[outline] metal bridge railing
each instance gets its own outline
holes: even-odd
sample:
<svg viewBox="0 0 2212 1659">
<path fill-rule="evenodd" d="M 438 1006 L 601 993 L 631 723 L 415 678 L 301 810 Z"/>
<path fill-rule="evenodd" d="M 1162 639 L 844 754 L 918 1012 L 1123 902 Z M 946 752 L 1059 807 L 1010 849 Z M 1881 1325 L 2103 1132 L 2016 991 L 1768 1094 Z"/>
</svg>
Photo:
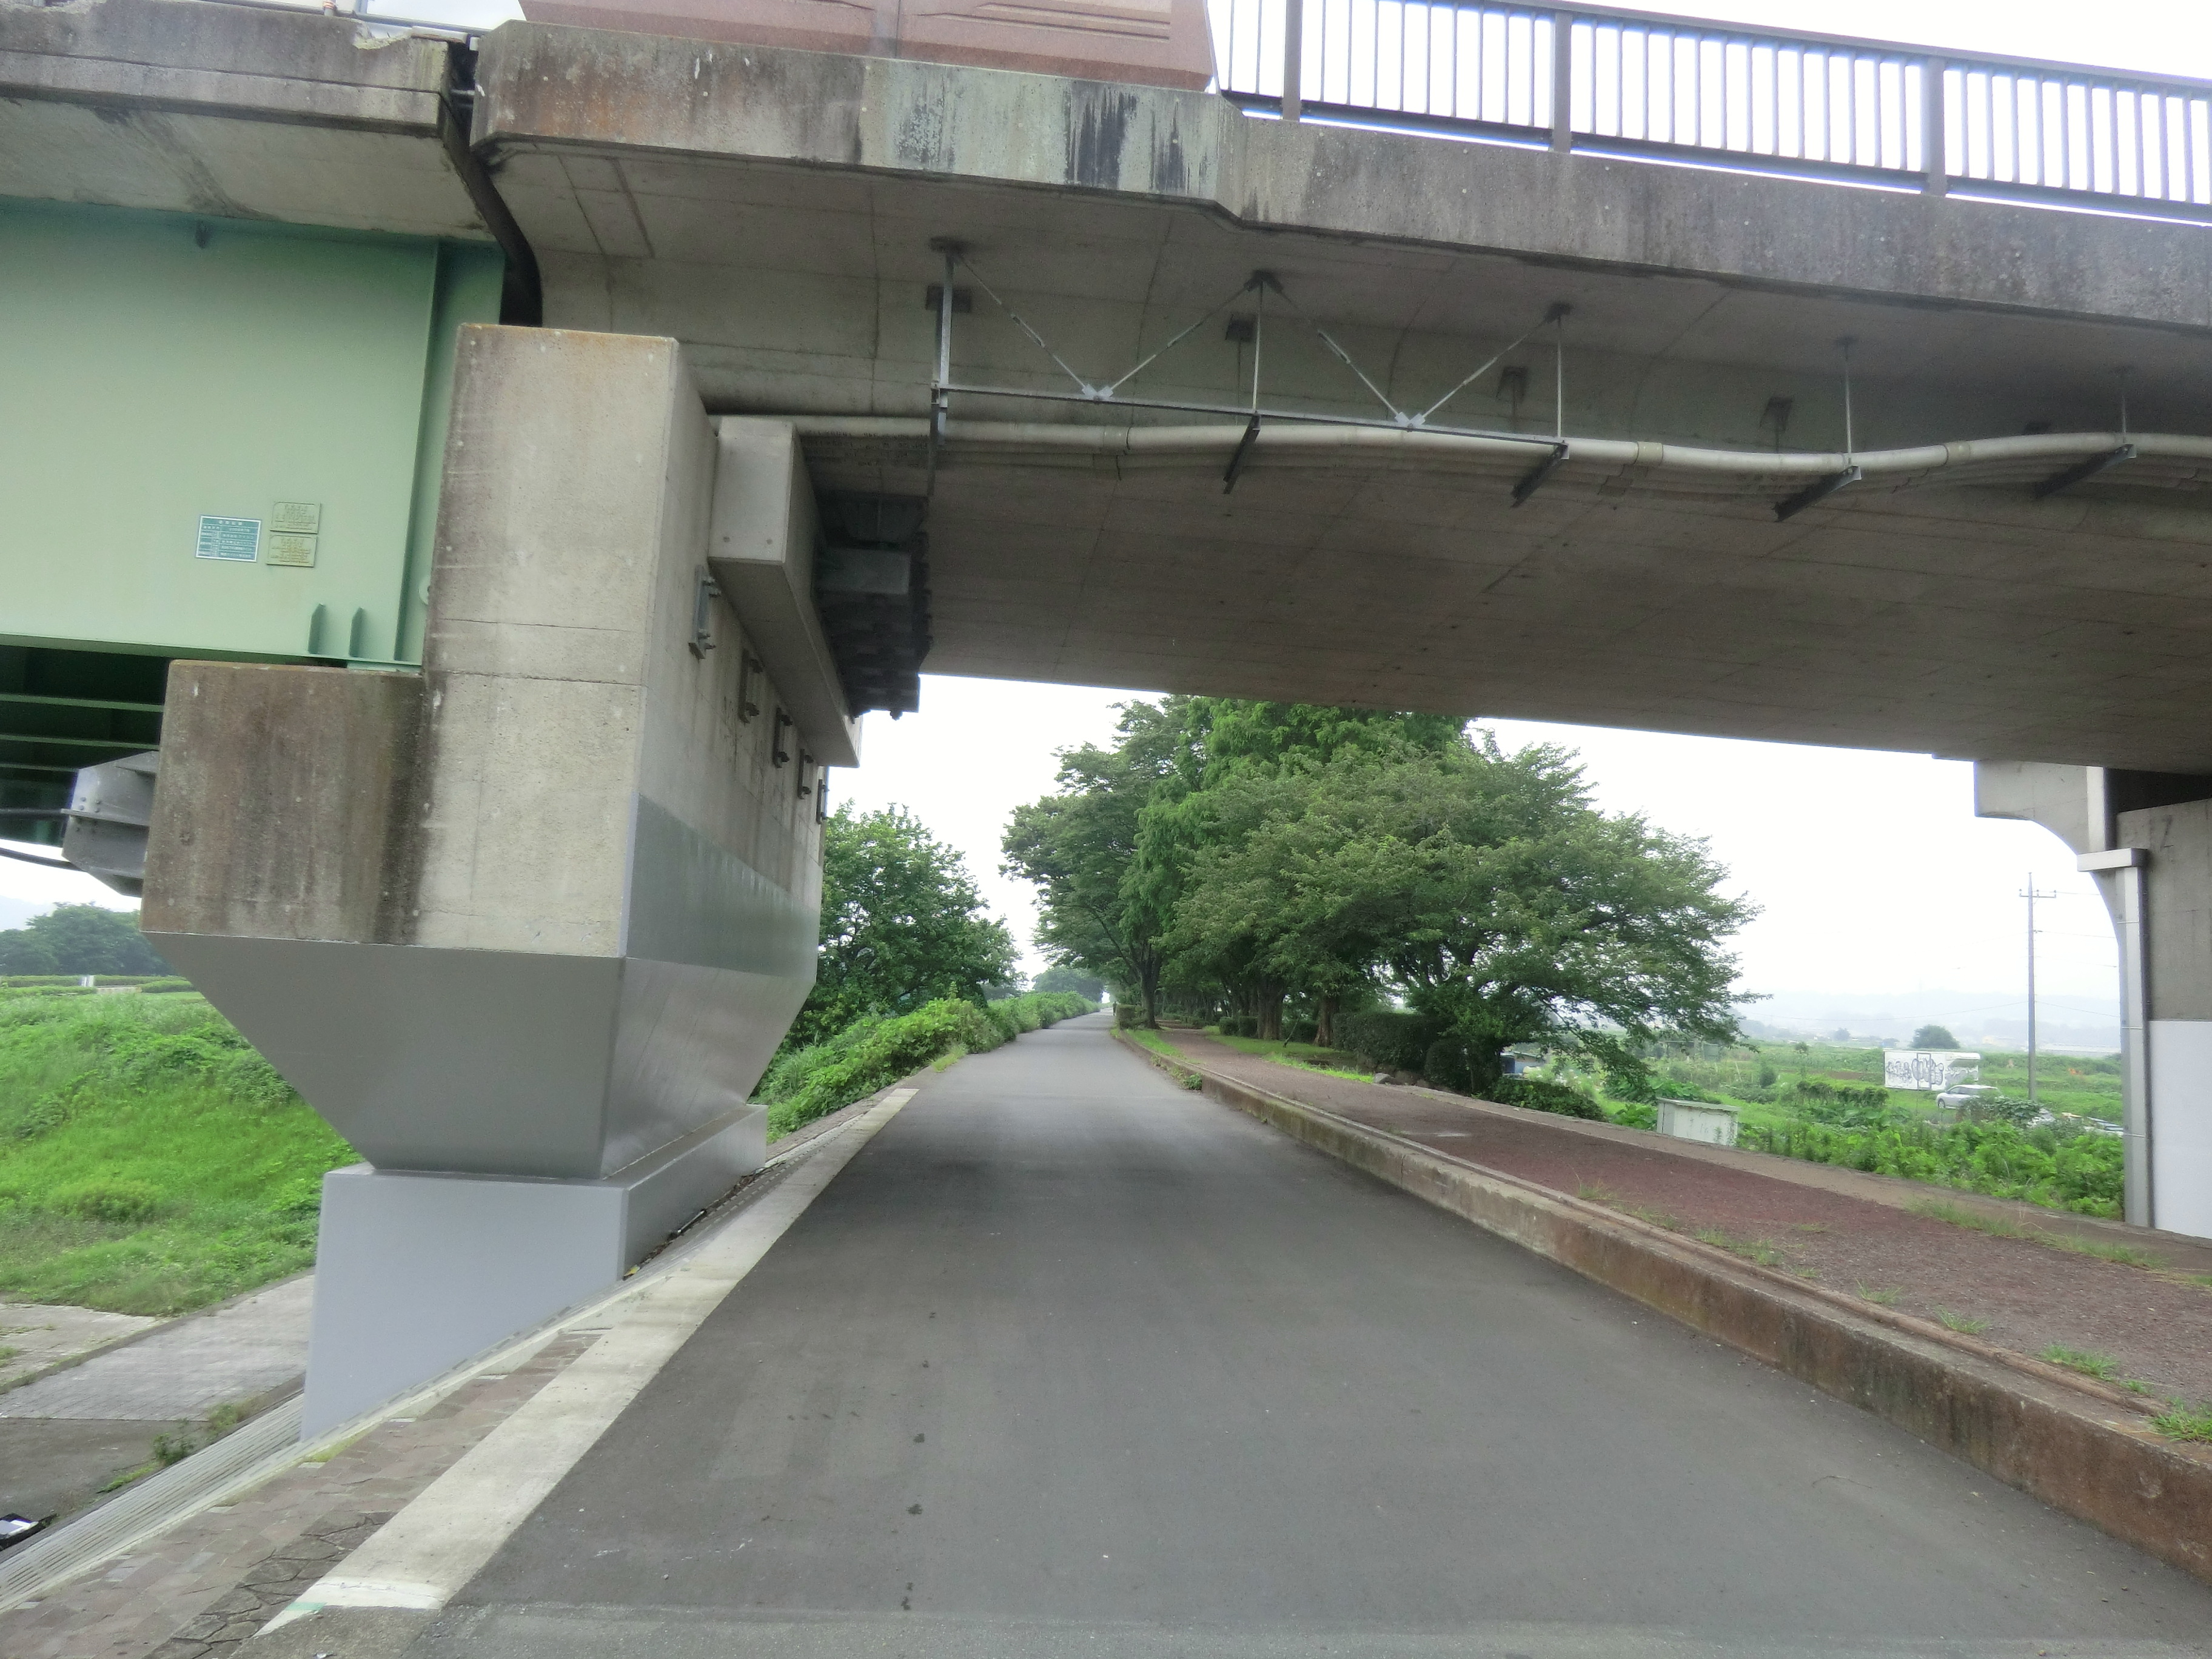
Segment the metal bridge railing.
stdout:
<svg viewBox="0 0 2212 1659">
<path fill-rule="evenodd" d="M 1310 116 L 1547 142 L 1557 150 L 1580 149 L 1722 161 L 1789 175 L 1854 179 L 1942 192 L 1954 187 L 2017 200 L 2078 203 L 2190 219 L 2212 217 L 2212 84 L 1813 34 L 1759 32 L 1667 15 L 1587 7 L 1562 9 L 1414 0 L 1209 0 L 1219 88 L 1230 97 L 1296 118 Z"/>
</svg>

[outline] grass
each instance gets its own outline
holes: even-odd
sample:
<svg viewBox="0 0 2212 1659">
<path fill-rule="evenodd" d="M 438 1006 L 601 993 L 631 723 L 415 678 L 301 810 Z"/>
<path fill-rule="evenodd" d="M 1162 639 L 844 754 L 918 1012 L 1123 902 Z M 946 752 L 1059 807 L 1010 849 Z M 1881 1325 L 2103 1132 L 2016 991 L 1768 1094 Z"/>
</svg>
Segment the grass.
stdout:
<svg viewBox="0 0 2212 1659">
<path fill-rule="evenodd" d="M 1350 1065 L 1351 1058 L 1341 1051 L 1301 1042 L 1267 1040 L 1222 1034 L 1209 1029 L 1206 1035 L 1240 1052 L 1267 1058 L 1277 1063 L 1355 1081 L 1370 1081 L 1373 1074 Z"/>
<path fill-rule="evenodd" d="M 1886 1307 L 1893 1305 L 1903 1293 L 1899 1287 L 1873 1287 L 1861 1282 L 1856 1288 L 1857 1294 L 1864 1300 Z"/>
<path fill-rule="evenodd" d="M 301 1100 L 221 1016 L 197 995 L 72 1000 L 21 997 L 0 1005 L 0 1300 L 70 1304 L 136 1315 L 171 1316 L 234 1296 L 312 1266 L 321 1175 L 355 1158 L 351 1149 Z"/>
<path fill-rule="evenodd" d="M 1179 1053 L 1158 1031 L 1142 1027 L 1127 1027 L 1122 1033 L 1149 1051 L 1168 1060 L 1173 1075 L 1186 1089 L 1197 1090 L 1202 1086 L 1203 1079 L 1199 1073 L 1188 1069 Z"/>
<path fill-rule="evenodd" d="M 2087 1239 L 2063 1232 L 2051 1232 L 2044 1236 L 2041 1241 L 2066 1251 L 2152 1271 L 2160 1270 L 2164 1265 L 2160 1259 L 2137 1247 Z"/>
<path fill-rule="evenodd" d="M 1982 1215 L 1943 1200 L 1929 1200 L 1917 1202 L 1909 1206 L 1912 1213 L 1994 1237 L 2027 1240 L 2064 1251 L 2151 1271 L 2163 1270 L 2161 1259 L 2136 1246 L 2086 1238 L 2061 1231 L 2023 1225 L 2003 1218 Z M 2212 1275 L 2191 1276 L 2212 1289 Z"/>
<path fill-rule="evenodd" d="M 2041 1238 L 2041 1234 L 2002 1218 L 1987 1217 L 1941 1200 L 1919 1200 L 1908 1206 L 1911 1212 L 1953 1225 L 1996 1237 L 2015 1238 Z"/>
<path fill-rule="evenodd" d="M 1979 1335 L 1987 1330 L 1990 1322 L 1990 1319 L 1967 1316 L 1938 1307 L 1933 1310 L 1937 1322 L 1955 1333 L 1972 1335 Z"/>
<path fill-rule="evenodd" d="M 1788 1265 L 1786 1256 L 1768 1241 L 1740 1238 L 1719 1228 L 1698 1229 L 1691 1235 L 1699 1242 L 1718 1248 L 1763 1267 L 1781 1267 Z"/>
<path fill-rule="evenodd" d="M 2113 1381 L 2120 1370 L 2119 1363 L 2110 1356 L 2092 1351 L 2076 1349 L 2053 1343 L 2042 1351 L 2037 1357 L 2046 1363 L 2063 1367 L 2101 1381 Z"/>
<path fill-rule="evenodd" d="M 2151 1425 L 2156 1430 L 2172 1439 L 2192 1442 L 2212 1442 L 2212 1402 L 2205 1402 L 2192 1409 L 2178 1406 L 2172 1411 L 2151 1418 Z"/>
</svg>

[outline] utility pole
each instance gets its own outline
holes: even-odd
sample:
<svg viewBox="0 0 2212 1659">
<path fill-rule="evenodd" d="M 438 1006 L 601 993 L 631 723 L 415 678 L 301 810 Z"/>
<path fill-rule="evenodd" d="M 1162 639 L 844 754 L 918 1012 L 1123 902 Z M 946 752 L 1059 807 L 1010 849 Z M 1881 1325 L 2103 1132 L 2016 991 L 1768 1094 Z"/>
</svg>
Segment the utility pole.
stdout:
<svg viewBox="0 0 2212 1659">
<path fill-rule="evenodd" d="M 2027 887 L 2021 891 L 2027 904 L 2027 1074 L 2029 1105 L 2039 1110 L 2036 1069 L 2038 1051 L 2035 975 L 2036 963 L 2034 908 L 2037 899 L 2059 897 L 2057 891 L 2038 891 L 2031 871 Z"/>
</svg>

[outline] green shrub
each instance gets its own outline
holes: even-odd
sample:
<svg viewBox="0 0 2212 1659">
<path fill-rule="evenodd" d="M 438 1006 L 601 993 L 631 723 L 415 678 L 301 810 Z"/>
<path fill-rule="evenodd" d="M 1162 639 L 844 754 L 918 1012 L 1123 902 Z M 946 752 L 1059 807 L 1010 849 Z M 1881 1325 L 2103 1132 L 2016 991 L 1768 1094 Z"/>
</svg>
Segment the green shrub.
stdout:
<svg viewBox="0 0 2212 1659">
<path fill-rule="evenodd" d="M 1606 1114 L 1595 1100 L 1565 1085 L 1537 1077 L 1520 1076 L 1501 1078 L 1490 1092 L 1490 1097 L 1504 1104 L 1593 1121 L 1606 1121 Z"/>
<path fill-rule="evenodd" d="M 189 993 L 195 988 L 188 979 L 179 977 L 150 979 L 140 986 L 141 994 L 160 994 Z"/>
<path fill-rule="evenodd" d="M 64 1214 L 112 1225 L 126 1226 L 150 1220 L 161 1208 L 161 1194 L 149 1181 L 120 1178 L 93 1181 L 58 1192 L 48 1200 L 49 1207 Z"/>
<path fill-rule="evenodd" d="M 2049 1127 L 2026 1130 L 2007 1121 L 1972 1121 L 1947 1126 L 1897 1121 L 1858 1129 L 1798 1120 L 1771 1127 L 1742 1124 L 1738 1144 L 1755 1150 L 2027 1201 L 2075 1212 L 2108 1217 L 2119 1215 L 2122 1191 L 2123 1144 L 2119 1139 L 2083 1133 L 2063 1136 Z"/>
<path fill-rule="evenodd" d="M 1455 1036 L 1447 1036 L 1432 1042 L 1425 1051 L 1421 1068 L 1422 1075 L 1430 1085 L 1437 1088 L 1465 1094 L 1473 1090 L 1473 1079 L 1467 1043 Z"/>
<path fill-rule="evenodd" d="M 1368 1068 L 1416 1073 L 1421 1070 L 1431 1044 L 1443 1035 L 1442 1021 L 1415 1012 L 1381 1009 L 1341 1013 L 1334 1023 L 1334 1046 L 1357 1056 Z"/>
<path fill-rule="evenodd" d="M 1073 993 L 1048 993 L 1012 998 L 983 1007 L 956 1000 L 939 1000 L 903 1016 L 864 1018 L 826 1041 L 785 1054 L 776 1060 L 761 1083 L 757 1097 L 768 1105 L 770 1135 L 780 1136 L 900 1080 L 950 1054 L 988 1051 L 1019 1035 L 1094 1010 L 1093 1006 Z"/>
</svg>

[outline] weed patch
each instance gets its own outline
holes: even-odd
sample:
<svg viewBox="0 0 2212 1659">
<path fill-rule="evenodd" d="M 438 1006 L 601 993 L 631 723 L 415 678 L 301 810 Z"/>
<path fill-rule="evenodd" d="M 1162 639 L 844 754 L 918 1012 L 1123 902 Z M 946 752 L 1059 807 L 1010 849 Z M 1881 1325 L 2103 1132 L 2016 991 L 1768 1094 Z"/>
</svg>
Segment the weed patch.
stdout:
<svg viewBox="0 0 2212 1659">
<path fill-rule="evenodd" d="M 1896 1287 L 1875 1287 L 1862 1283 L 1856 1286 L 1856 1293 L 1864 1300 L 1886 1307 L 1893 1305 L 1901 1295 L 1901 1290 Z"/>
<path fill-rule="evenodd" d="M 2075 1213 L 2115 1218 L 2121 1212 L 2121 1143 L 2109 1137 L 2085 1133 L 2063 1136 L 2050 1127 L 2022 1127 L 2005 1121 L 1975 1121 L 1948 1125 L 1898 1120 L 1893 1109 L 1875 1110 L 1879 1121 L 1856 1125 L 1824 1123 L 1795 1116 L 1773 1124 L 1742 1121 L 1738 1145 L 1752 1150 L 1897 1176 L 1993 1196 L 2021 1200 Z M 1884 1096 L 1881 1090 L 1839 1091 Z"/>
<path fill-rule="evenodd" d="M 2161 1271 L 2165 1265 L 2161 1259 L 2135 1245 L 2085 1238 L 2060 1231 L 2020 1224 L 2002 1218 L 1984 1216 L 1942 1200 L 1918 1201 L 1908 1206 L 1912 1213 L 1993 1237 L 2026 1240 L 2070 1253 L 2149 1271 Z M 2212 1287 L 2212 1274 L 2198 1277 L 2197 1281 Z"/>
<path fill-rule="evenodd" d="M 2109 1356 L 2092 1351 L 2080 1350 L 2053 1343 L 2037 1356 L 2046 1363 L 2069 1369 L 2101 1381 L 2112 1381 L 2119 1372 L 2119 1362 Z"/>
<path fill-rule="evenodd" d="M 1948 1328 L 1956 1333 L 1977 1336 L 1986 1331 L 1990 1322 L 1989 1319 L 1963 1316 L 1939 1307 L 1934 1310 L 1937 1322 Z"/>
<path fill-rule="evenodd" d="M 1197 1091 L 1202 1088 L 1204 1079 L 1200 1074 L 1188 1068 L 1176 1048 L 1158 1031 L 1140 1027 L 1129 1027 L 1122 1034 L 1133 1039 L 1146 1049 L 1170 1062 L 1170 1073 L 1185 1089 Z"/>
<path fill-rule="evenodd" d="M 2154 1417 L 2151 1420 L 2152 1427 L 2172 1439 L 2193 1442 L 2212 1442 L 2212 1402 L 2205 1402 L 2192 1409 L 2179 1407 L 2170 1412 Z"/>
<path fill-rule="evenodd" d="M 2014 1238 L 2027 1238 L 2037 1237 L 2027 1229 L 2000 1218 L 1987 1217 L 1942 1200 L 1931 1200 L 1915 1202 L 1908 1206 L 1910 1212 L 1952 1225 L 1996 1237 Z"/>
<path fill-rule="evenodd" d="M 2063 1250 L 2127 1266 L 2154 1271 L 2161 1269 L 2164 1264 L 2160 1259 L 2137 1247 L 2081 1238 L 2067 1233 L 2052 1231 L 2040 1235 L 2041 1241 Z"/>
<path fill-rule="evenodd" d="M 1718 1228 L 1699 1229 L 1692 1235 L 1699 1242 L 1718 1248 L 1763 1267 L 1787 1266 L 1787 1259 L 1782 1252 L 1767 1241 L 1739 1238 Z"/>
</svg>

